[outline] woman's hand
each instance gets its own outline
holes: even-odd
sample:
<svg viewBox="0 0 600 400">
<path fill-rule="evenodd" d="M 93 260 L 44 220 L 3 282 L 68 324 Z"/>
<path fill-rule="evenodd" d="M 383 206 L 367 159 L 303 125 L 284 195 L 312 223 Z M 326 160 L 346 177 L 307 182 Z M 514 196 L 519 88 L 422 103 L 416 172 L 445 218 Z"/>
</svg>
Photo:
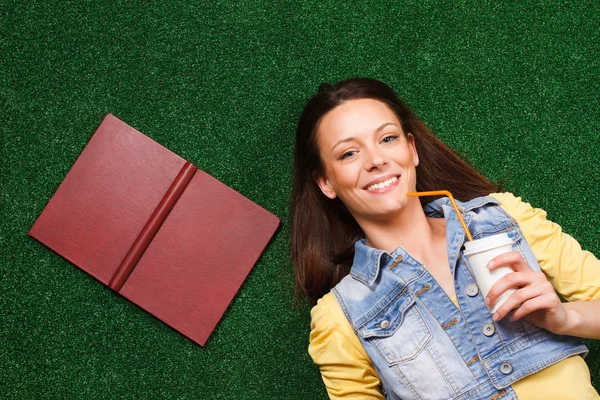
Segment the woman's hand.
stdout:
<svg viewBox="0 0 600 400">
<path fill-rule="evenodd" d="M 573 317 L 561 302 L 553 287 L 546 277 L 543 272 L 533 271 L 518 252 L 508 252 L 494 258 L 488 264 L 488 268 L 492 270 L 501 266 L 511 266 L 515 272 L 507 274 L 492 286 L 485 300 L 486 305 L 491 305 L 503 293 L 510 288 L 516 290 L 497 311 L 492 318 L 495 322 L 502 319 L 512 310 L 514 311 L 510 319 L 517 320 L 524 318 L 529 322 L 554 333 L 563 333 L 567 326 L 572 325 L 569 319 Z"/>
<path fill-rule="evenodd" d="M 542 272 L 533 271 L 518 252 L 509 252 L 496 257 L 488 263 L 488 268 L 492 270 L 501 266 L 511 265 L 515 272 L 507 274 L 491 287 L 485 301 L 486 305 L 490 305 L 503 293 L 510 288 L 516 290 L 497 311 L 492 318 L 495 322 L 505 317 L 510 311 L 514 309 L 511 319 L 516 320 L 523 318 L 531 323 L 554 333 L 596 339 L 600 339 L 600 299 L 565 303 L 561 303 L 553 287 Z"/>
</svg>

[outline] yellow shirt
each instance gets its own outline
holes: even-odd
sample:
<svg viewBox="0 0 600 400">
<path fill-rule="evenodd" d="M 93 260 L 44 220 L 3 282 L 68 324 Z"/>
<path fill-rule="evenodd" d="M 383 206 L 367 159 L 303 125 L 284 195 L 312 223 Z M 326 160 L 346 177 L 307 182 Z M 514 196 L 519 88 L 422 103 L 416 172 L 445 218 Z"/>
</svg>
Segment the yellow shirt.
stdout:
<svg viewBox="0 0 600 400">
<path fill-rule="evenodd" d="M 525 238 L 532 249 L 543 271 L 558 293 L 568 301 L 587 301 L 600 298 L 600 261 L 591 253 L 583 250 L 575 239 L 561 231 L 560 226 L 547 220 L 544 210 L 533 208 L 508 192 L 490 195 L 500 201 L 500 206 L 518 222 Z M 380 382 L 372 363 L 332 293 L 327 293 L 310 312 L 312 317 L 309 352 L 314 361 L 319 367 L 330 398 L 335 399 L 384 399 L 379 390 Z M 516 382 L 513 387 L 519 399 L 525 400 L 534 399 L 556 400 L 573 399 L 600 399 L 590 380 L 589 369 L 581 357 L 573 356 Z"/>
</svg>

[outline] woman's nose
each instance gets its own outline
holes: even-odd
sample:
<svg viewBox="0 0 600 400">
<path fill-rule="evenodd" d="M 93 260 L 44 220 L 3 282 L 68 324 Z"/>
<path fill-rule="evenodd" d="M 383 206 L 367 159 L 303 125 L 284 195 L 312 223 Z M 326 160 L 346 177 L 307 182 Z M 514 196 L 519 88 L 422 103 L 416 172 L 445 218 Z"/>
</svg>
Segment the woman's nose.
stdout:
<svg viewBox="0 0 600 400">
<path fill-rule="evenodd" d="M 367 159 L 365 165 L 366 170 L 371 170 L 375 168 L 380 168 L 387 163 L 385 156 L 382 152 L 376 150 L 376 149 L 372 149 L 367 152 Z"/>
</svg>

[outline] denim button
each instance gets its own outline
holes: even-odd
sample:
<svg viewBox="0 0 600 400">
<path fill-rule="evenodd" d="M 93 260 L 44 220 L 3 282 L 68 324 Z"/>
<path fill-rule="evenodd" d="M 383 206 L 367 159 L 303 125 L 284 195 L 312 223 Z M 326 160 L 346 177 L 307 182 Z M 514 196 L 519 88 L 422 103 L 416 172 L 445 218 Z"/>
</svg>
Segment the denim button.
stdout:
<svg viewBox="0 0 600 400">
<path fill-rule="evenodd" d="M 513 370 L 512 364 L 508 362 L 502 362 L 499 368 L 502 373 L 506 375 L 510 374 Z"/>
<path fill-rule="evenodd" d="M 383 321 L 382 321 L 380 325 L 382 327 L 380 328 L 386 329 L 390 326 L 390 322 L 386 320 L 385 320 Z"/>
<path fill-rule="evenodd" d="M 482 331 L 484 335 L 488 337 L 492 336 L 495 332 L 495 328 L 493 324 L 491 323 L 487 323 L 483 325 Z"/>
<path fill-rule="evenodd" d="M 470 297 L 476 297 L 479 292 L 479 290 L 476 284 L 470 284 L 466 286 L 466 294 Z"/>
</svg>

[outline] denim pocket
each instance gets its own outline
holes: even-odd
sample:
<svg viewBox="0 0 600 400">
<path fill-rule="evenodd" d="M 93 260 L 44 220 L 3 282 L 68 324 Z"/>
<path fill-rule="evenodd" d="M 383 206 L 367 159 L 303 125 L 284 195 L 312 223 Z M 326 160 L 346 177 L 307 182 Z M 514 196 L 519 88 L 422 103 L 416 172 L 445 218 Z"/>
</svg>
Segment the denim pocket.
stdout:
<svg viewBox="0 0 600 400">
<path fill-rule="evenodd" d="M 395 364 L 413 359 L 422 351 L 430 340 L 432 335 L 424 320 L 412 295 L 408 290 L 404 290 L 397 298 L 365 324 L 360 331 L 364 339 L 372 343 L 389 365 Z"/>
</svg>

